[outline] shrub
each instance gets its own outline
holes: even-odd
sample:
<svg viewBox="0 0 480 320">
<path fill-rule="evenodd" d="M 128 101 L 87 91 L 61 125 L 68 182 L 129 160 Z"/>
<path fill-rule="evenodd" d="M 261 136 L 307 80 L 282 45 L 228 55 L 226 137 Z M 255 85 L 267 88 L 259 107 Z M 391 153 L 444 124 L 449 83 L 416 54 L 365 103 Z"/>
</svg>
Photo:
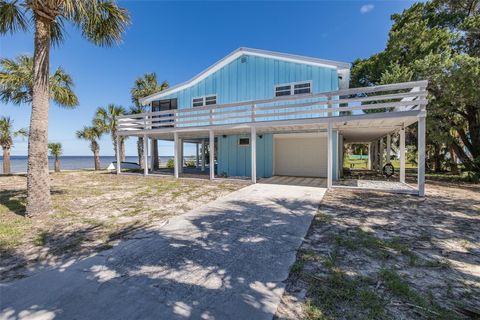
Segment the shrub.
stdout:
<svg viewBox="0 0 480 320">
<path fill-rule="evenodd" d="M 169 159 L 167 162 L 167 168 L 174 168 L 174 161 L 173 159 Z"/>
</svg>

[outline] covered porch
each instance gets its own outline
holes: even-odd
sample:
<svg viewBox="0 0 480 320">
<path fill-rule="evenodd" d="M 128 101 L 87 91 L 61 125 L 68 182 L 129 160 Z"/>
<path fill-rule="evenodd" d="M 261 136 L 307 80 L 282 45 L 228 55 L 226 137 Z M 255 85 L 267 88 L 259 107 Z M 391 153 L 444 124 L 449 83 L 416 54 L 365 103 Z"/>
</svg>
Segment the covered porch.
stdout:
<svg viewBox="0 0 480 320">
<path fill-rule="evenodd" d="M 151 163 L 143 169 L 143 174 L 172 174 L 175 178 L 190 177 L 207 178 L 211 180 L 225 177 L 215 170 L 216 166 L 219 139 L 230 135 L 240 135 L 250 137 L 249 152 L 249 172 L 248 176 L 252 183 L 257 183 L 257 139 L 263 135 L 308 134 L 325 136 L 326 143 L 322 150 L 326 157 L 325 184 L 327 188 L 368 187 L 425 195 L 425 151 L 426 81 L 414 82 L 363 88 L 349 89 L 317 94 L 311 94 L 245 102 L 234 104 L 155 112 L 119 117 L 119 135 L 144 137 L 145 164 L 152 153 Z M 340 177 L 343 164 L 343 147 L 345 143 L 365 143 L 369 145 L 369 168 L 380 171 L 383 167 L 384 154 L 391 154 L 391 135 L 398 135 L 400 161 L 399 180 L 390 186 L 384 182 L 357 183 L 340 179 L 336 181 L 336 171 Z M 411 125 L 418 125 L 418 182 L 414 187 L 405 184 L 405 128 Z M 172 169 L 151 170 L 158 155 L 154 154 L 154 146 L 157 140 L 173 141 L 174 148 L 174 165 Z M 184 143 L 194 143 L 196 147 L 195 169 L 184 167 L 183 147 Z M 117 173 L 121 174 L 121 167 L 117 165 Z M 274 167 L 271 175 L 276 175 Z"/>
</svg>

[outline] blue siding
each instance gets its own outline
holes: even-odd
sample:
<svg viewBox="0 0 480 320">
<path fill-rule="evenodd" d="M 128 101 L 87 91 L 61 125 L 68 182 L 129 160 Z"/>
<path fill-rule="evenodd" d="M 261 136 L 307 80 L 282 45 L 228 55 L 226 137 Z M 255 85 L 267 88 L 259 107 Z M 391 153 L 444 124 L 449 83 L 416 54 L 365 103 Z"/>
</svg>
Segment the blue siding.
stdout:
<svg viewBox="0 0 480 320">
<path fill-rule="evenodd" d="M 251 176 L 251 150 L 250 146 L 239 146 L 238 143 L 239 138 L 244 137 L 250 138 L 250 135 L 229 135 L 225 136 L 218 136 L 218 153 L 217 157 L 218 163 L 217 174 L 231 176 Z M 257 135 L 257 155 L 257 177 L 272 177 L 273 151 L 273 138 L 272 134 Z"/>
<path fill-rule="evenodd" d="M 229 103 L 252 100 L 274 98 L 274 85 L 301 81 L 312 80 L 312 91 L 315 93 L 329 91 L 338 89 L 338 75 L 336 70 L 332 68 L 314 66 L 298 63 L 281 61 L 270 58 L 251 56 L 246 55 L 246 62 L 242 63 L 242 57 L 238 58 L 193 86 L 167 96 L 161 99 L 178 98 L 178 108 L 192 108 L 192 98 L 196 97 L 217 94 L 217 104 Z"/>
</svg>

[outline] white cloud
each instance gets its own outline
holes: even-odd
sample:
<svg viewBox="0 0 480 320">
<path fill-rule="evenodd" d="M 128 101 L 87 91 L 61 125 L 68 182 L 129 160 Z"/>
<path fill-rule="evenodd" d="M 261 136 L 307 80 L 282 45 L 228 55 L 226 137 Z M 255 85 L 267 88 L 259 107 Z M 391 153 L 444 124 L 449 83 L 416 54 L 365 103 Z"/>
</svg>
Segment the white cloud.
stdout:
<svg viewBox="0 0 480 320">
<path fill-rule="evenodd" d="M 373 10 L 375 6 L 372 4 L 364 4 L 366 5 L 362 5 L 360 9 L 361 14 L 365 14 L 372 11 Z"/>
</svg>

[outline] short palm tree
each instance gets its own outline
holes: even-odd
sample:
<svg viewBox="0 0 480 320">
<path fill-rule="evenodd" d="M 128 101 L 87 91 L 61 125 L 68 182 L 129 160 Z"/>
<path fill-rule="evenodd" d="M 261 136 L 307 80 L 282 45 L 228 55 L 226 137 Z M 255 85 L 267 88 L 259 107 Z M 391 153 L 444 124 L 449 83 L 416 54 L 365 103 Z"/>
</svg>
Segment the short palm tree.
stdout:
<svg viewBox="0 0 480 320">
<path fill-rule="evenodd" d="M 31 216 L 52 212 L 52 204 L 50 194 L 50 183 L 48 175 L 48 120 L 49 102 L 51 91 L 50 87 L 49 74 L 50 49 L 52 44 L 59 45 L 63 39 L 65 22 L 69 22 L 74 26 L 81 30 L 81 34 L 88 40 L 100 46 L 110 46 L 121 41 L 122 34 L 129 23 L 129 17 L 126 10 L 118 7 L 114 1 L 109 0 L 0 0 L 0 34 L 14 33 L 18 31 L 28 31 L 30 24 L 34 29 L 34 46 L 32 92 L 32 107 L 30 123 L 29 139 L 27 187 L 27 215 Z"/>
<path fill-rule="evenodd" d="M 85 140 L 90 142 L 90 148 L 93 153 L 94 157 L 94 162 L 95 170 L 101 170 L 100 163 L 100 147 L 98 141 L 104 133 L 99 127 L 94 125 L 95 126 L 84 126 L 83 130 L 78 130 L 76 133 L 77 138 Z"/>
<path fill-rule="evenodd" d="M 147 73 L 142 77 L 136 78 L 134 85 L 131 90 L 131 98 L 134 105 L 130 110 L 130 113 L 133 114 L 143 113 L 147 111 L 146 107 L 140 104 L 139 99 L 157 92 L 162 91 L 169 87 L 168 81 L 164 81 L 160 84 L 158 83 L 156 73 Z M 140 167 L 144 168 L 144 158 L 143 137 L 138 137 L 137 146 L 138 155 Z M 154 150 L 152 150 L 152 155 L 154 158 L 154 167 L 157 168 L 158 166 L 158 151 L 155 146 L 156 146 L 156 141 L 154 144 Z"/>
<path fill-rule="evenodd" d="M 107 107 L 99 107 L 96 111 L 94 121 L 94 125 L 101 129 L 104 132 L 109 132 L 111 135 L 115 157 L 117 160 L 117 150 L 116 146 L 117 130 L 117 117 L 126 113 L 125 107 L 115 105 L 110 103 Z M 125 139 L 122 135 L 119 140 L 120 140 L 120 160 L 125 162 L 125 146 L 124 139 Z"/>
<path fill-rule="evenodd" d="M 50 154 L 55 157 L 54 170 L 56 172 L 60 172 L 60 157 L 63 151 L 62 152 L 62 147 L 61 143 L 48 143 L 48 149 L 50 150 Z"/>
<path fill-rule="evenodd" d="M 20 129 L 16 131 L 13 131 L 13 121 L 8 117 L 0 117 L 0 145 L 3 150 L 3 174 L 6 175 L 10 174 L 10 166 L 11 168 L 10 159 L 10 151 L 13 146 L 13 138 L 19 136 L 25 137 L 28 134 L 26 129 Z"/>
</svg>

